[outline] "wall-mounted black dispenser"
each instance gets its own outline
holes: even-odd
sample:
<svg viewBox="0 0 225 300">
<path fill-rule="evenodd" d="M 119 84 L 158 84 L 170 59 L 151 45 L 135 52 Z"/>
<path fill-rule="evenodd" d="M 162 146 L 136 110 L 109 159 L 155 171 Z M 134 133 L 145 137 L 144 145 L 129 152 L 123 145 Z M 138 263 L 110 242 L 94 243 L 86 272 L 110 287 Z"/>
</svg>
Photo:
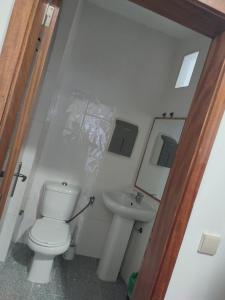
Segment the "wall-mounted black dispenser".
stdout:
<svg viewBox="0 0 225 300">
<path fill-rule="evenodd" d="M 138 132 L 138 128 L 137 126 L 127 122 L 120 120 L 116 120 L 115 128 L 112 137 L 108 150 L 110 152 L 129 157 L 131 156 L 132 152 L 137 136 Z"/>
<path fill-rule="evenodd" d="M 173 162 L 175 157 L 176 151 L 178 145 L 177 141 L 174 138 L 161 134 L 156 139 L 151 158 L 151 163 L 162 167 L 171 168 Z"/>
</svg>

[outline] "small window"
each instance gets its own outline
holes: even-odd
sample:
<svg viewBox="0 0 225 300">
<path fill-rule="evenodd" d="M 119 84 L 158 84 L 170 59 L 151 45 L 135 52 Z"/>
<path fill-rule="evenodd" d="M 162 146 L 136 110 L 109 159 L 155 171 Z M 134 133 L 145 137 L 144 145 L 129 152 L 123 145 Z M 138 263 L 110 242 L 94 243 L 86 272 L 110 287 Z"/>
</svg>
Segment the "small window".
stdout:
<svg viewBox="0 0 225 300">
<path fill-rule="evenodd" d="M 199 53 L 199 51 L 192 53 L 185 56 L 183 60 L 183 61 L 178 78 L 176 83 L 175 88 L 180 88 L 189 86 L 194 69 L 196 64 Z"/>
</svg>

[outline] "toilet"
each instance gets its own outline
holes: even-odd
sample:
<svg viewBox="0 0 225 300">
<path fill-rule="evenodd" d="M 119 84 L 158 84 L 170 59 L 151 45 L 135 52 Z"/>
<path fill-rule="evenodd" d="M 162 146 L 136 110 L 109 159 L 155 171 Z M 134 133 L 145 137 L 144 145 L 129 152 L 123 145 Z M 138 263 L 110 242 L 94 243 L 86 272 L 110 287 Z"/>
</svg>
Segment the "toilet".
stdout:
<svg viewBox="0 0 225 300">
<path fill-rule="evenodd" d="M 30 268 L 28 276 L 29 281 L 37 283 L 48 283 L 50 280 L 51 272 L 55 256 L 63 254 L 70 246 L 71 238 L 70 226 L 66 222 L 74 211 L 80 192 L 80 187 L 78 186 L 70 185 L 64 182 L 63 183 L 51 182 L 49 181 L 44 184 L 41 198 L 39 215 L 41 215 L 41 217 L 37 219 L 28 233 L 27 243 L 30 249 L 34 251 L 34 256 Z"/>
</svg>

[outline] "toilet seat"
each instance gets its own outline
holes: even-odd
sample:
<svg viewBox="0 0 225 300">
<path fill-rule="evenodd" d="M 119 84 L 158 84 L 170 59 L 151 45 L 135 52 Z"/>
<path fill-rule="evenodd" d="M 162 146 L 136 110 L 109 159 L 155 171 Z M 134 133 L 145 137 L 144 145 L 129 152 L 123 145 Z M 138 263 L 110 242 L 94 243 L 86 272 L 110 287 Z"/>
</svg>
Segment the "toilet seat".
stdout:
<svg viewBox="0 0 225 300">
<path fill-rule="evenodd" d="M 70 240 L 71 236 L 70 235 L 69 225 L 64 222 L 57 220 L 49 218 L 43 218 L 36 220 L 36 221 L 34 225 L 31 229 L 29 233 L 29 239 L 34 243 L 40 246 L 45 247 L 60 247 L 66 245 L 67 245 Z"/>
<path fill-rule="evenodd" d="M 32 260 L 32 264 L 29 271 L 28 280 L 32 282 L 39 283 L 48 283 L 50 279 L 51 271 L 55 256 L 63 254 L 69 247 L 71 240 L 71 236 L 69 228 L 69 225 L 61 221 L 48 218 L 43 218 L 37 220 L 32 228 L 29 232 L 27 240 L 27 243 L 30 249 L 34 251 L 34 256 Z"/>
</svg>

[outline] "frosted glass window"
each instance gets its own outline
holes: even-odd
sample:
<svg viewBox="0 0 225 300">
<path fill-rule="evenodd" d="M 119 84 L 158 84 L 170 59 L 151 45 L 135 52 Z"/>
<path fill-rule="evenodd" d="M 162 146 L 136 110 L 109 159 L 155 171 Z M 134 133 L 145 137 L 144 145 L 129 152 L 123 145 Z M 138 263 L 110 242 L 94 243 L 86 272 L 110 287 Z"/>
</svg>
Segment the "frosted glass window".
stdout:
<svg viewBox="0 0 225 300">
<path fill-rule="evenodd" d="M 175 88 L 180 88 L 189 86 L 194 69 L 196 64 L 199 53 L 199 51 L 186 55 L 183 60 L 183 61 L 178 78 L 176 84 Z"/>
</svg>

